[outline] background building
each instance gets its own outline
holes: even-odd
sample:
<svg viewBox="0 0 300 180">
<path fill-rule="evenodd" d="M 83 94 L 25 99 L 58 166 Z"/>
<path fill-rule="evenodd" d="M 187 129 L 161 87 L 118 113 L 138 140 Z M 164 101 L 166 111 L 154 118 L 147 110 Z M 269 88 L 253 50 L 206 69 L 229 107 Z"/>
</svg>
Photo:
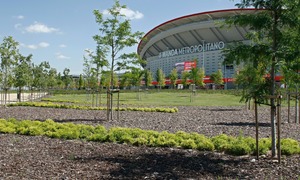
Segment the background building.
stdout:
<svg viewBox="0 0 300 180">
<path fill-rule="evenodd" d="M 220 69 L 221 68 L 224 78 L 228 81 L 226 85 L 230 86 L 233 77 L 238 68 L 233 64 L 223 65 L 222 50 L 231 43 L 239 41 L 240 42 L 248 43 L 246 35 L 249 30 L 247 28 L 234 26 L 232 27 L 223 27 L 225 18 L 239 14 L 248 14 L 258 12 L 254 9 L 229 9 L 227 10 L 222 10 L 205 12 L 179 17 L 163 23 L 157 26 L 148 32 L 140 42 L 138 48 L 138 53 L 143 59 L 147 60 L 147 64 L 145 68 L 150 70 L 155 77 L 157 69 L 161 68 L 166 76 L 168 76 L 173 68 L 183 69 L 184 67 L 178 67 L 178 65 L 183 66 L 184 62 L 196 62 L 196 66 L 200 68 L 204 67 L 206 77 Z"/>
</svg>

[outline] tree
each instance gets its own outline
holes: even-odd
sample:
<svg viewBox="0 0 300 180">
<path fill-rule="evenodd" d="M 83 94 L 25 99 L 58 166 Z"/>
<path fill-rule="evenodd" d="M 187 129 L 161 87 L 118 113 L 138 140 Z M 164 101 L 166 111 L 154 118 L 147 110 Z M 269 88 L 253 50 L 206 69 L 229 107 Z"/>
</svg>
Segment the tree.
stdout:
<svg viewBox="0 0 300 180">
<path fill-rule="evenodd" d="M 189 81 L 188 81 L 190 76 L 190 72 L 188 71 L 182 71 L 181 76 L 181 80 L 184 87 L 187 87 L 189 83 Z"/>
<path fill-rule="evenodd" d="M 126 53 L 120 55 L 121 51 L 127 47 L 131 47 L 138 43 L 144 33 L 138 32 L 132 32 L 131 27 L 130 20 L 126 18 L 124 14 L 121 14 L 121 10 L 127 7 L 120 4 L 118 0 L 116 0 L 112 8 L 108 9 L 108 11 L 111 16 L 105 19 L 103 18 L 103 14 L 98 10 L 94 10 L 94 16 L 95 14 L 97 24 L 101 27 L 99 27 L 100 34 L 93 36 L 94 40 L 98 43 L 96 44 L 103 49 L 107 50 L 104 55 L 107 56 L 110 54 L 110 71 L 111 73 L 110 88 L 107 89 L 109 94 L 110 89 L 113 89 L 114 74 L 116 70 L 120 70 L 125 68 L 132 61 L 136 60 L 137 54 L 135 53 L 126 54 Z M 109 114 L 111 113 L 112 107 L 108 107 Z M 110 102 L 112 106 L 112 99 L 111 97 Z"/>
<path fill-rule="evenodd" d="M 173 89 L 175 89 L 176 83 L 178 79 L 178 75 L 177 70 L 175 67 L 171 72 L 169 76 L 171 83 L 173 87 Z"/>
<path fill-rule="evenodd" d="M 19 43 L 14 40 L 11 36 L 7 37 L 4 37 L 3 42 L 0 46 L 0 52 L 1 64 L 0 64 L 2 80 L 1 85 L 2 83 L 2 89 L 4 89 L 5 93 L 4 97 L 5 99 L 4 104 L 6 104 L 7 96 L 7 92 L 9 88 L 13 85 L 13 70 L 16 64 L 19 57 L 19 53 L 18 46 Z"/>
<path fill-rule="evenodd" d="M 299 41 L 295 41 L 295 37 L 299 40 L 299 24 L 300 0 L 243 0 L 236 5 L 240 8 L 252 7 L 261 10 L 254 14 L 238 14 L 226 20 L 226 24 L 241 26 L 250 28 L 250 33 L 246 36 L 253 42 L 249 44 L 236 44 L 225 51 L 225 64 L 236 62 L 234 63 L 238 64 L 241 62 L 253 62 L 252 66 L 256 68 L 255 64 L 263 64 L 260 66 L 264 67 L 264 72 L 269 76 L 266 80 L 261 89 L 256 89 L 258 90 L 250 93 L 255 94 L 261 94 L 264 96 L 251 98 L 260 98 L 262 102 L 268 95 L 274 97 L 277 93 L 277 89 L 275 79 L 276 72 L 278 72 L 282 66 L 282 62 L 286 61 L 293 62 L 299 54 L 299 52 L 293 52 L 294 43 Z M 272 157 L 276 155 L 276 135 L 275 121 L 276 109 L 275 98 L 270 98 L 271 114 L 271 127 L 272 149 Z M 268 89 L 265 93 L 257 91 Z M 291 32 L 295 32 L 296 36 L 292 36 L 291 37 Z M 249 97 L 249 94 L 243 94 L 243 97 Z M 249 91 L 245 91 L 244 92 L 249 93 Z"/>
<path fill-rule="evenodd" d="M 199 68 L 195 67 L 197 68 L 192 68 L 190 72 L 190 78 L 196 86 L 203 87 L 205 85 L 204 82 L 204 75 L 205 77 L 204 70 L 201 68 Z"/>
<path fill-rule="evenodd" d="M 81 90 L 84 86 L 84 80 L 82 75 L 81 73 L 79 78 L 78 85 L 78 89 Z"/>
<path fill-rule="evenodd" d="M 222 86 L 224 82 L 223 79 L 223 75 L 221 70 L 220 69 L 216 72 L 211 74 L 210 76 L 210 80 L 214 82 L 213 83 L 220 86 L 221 84 Z"/>
<path fill-rule="evenodd" d="M 158 70 L 157 68 L 156 78 L 157 84 L 158 82 L 159 89 L 160 89 L 165 86 L 165 76 L 162 69 L 160 67 Z"/>
<path fill-rule="evenodd" d="M 144 75 L 145 81 L 145 85 L 147 89 L 149 87 L 152 86 L 153 77 L 151 71 L 146 69 L 144 74 L 146 75 Z"/>
<path fill-rule="evenodd" d="M 64 83 L 66 89 L 67 88 L 70 86 L 70 85 L 72 81 L 72 79 L 70 75 L 70 69 L 66 68 L 63 70 L 63 75 L 62 79 Z"/>
<path fill-rule="evenodd" d="M 98 85 L 97 86 L 98 77 L 97 79 L 98 72 L 94 67 L 94 62 L 93 62 L 94 60 L 93 59 L 89 59 L 86 57 L 84 57 L 84 65 L 83 63 L 84 68 L 83 71 L 85 76 L 86 82 L 86 87 L 89 89 L 95 89 Z M 91 56 L 91 54 L 89 51 L 89 56 Z M 99 76 L 99 82 L 101 78 Z"/>
<path fill-rule="evenodd" d="M 120 87 L 123 87 L 124 89 L 131 84 L 130 83 L 129 81 L 130 79 L 130 72 L 125 72 L 125 73 L 121 75 L 120 80 Z"/>
<path fill-rule="evenodd" d="M 32 72 L 31 61 L 32 55 L 25 57 L 21 55 L 20 54 L 18 62 L 16 66 L 13 70 L 14 74 L 14 86 L 18 88 L 18 89 L 17 97 L 20 103 L 21 99 L 22 88 L 29 85 L 32 78 Z"/>
<path fill-rule="evenodd" d="M 40 90 L 45 89 L 46 89 L 48 80 L 48 71 L 50 68 L 50 64 L 48 63 L 50 62 L 44 61 L 37 65 L 38 66 L 33 65 L 33 81 L 32 87 L 34 87 Z"/>
</svg>

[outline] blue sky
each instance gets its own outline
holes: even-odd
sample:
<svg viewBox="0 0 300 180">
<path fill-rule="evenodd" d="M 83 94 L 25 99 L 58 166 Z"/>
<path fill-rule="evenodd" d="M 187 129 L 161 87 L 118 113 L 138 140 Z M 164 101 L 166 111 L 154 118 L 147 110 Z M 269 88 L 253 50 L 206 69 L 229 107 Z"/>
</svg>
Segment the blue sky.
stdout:
<svg viewBox="0 0 300 180">
<path fill-rule="evenodd" d="M 83 57 L 85 54 L 85 49 L 89 49 L 94 50 L 96 45 L 92 37 L 98 33 L 98 26 L 95 21 L 95 17 L 92 11 L 96 9 L 104 12 L 114 4 L 114 0 L 2 0 L 0 4 L 0 20 L 1 24 L 0 33 L 0 43 L 2 43 L 4 37 L 11 36 L 20 44 L 19 49 L 22 55 L 33 55 L 32 61 L 37 64 L 43 61 L 48 61 L 52 67 L 56 68 L 61 73 L 65 68 L 69 68 L 72 74 L 78 74 L 82 73 L 83 67 Z M 190 14 L 214 10 L 237 8 L 233 5 L 240 1 L 224 0 L 120 0 L 120 4 L 124 4 L 128 7 L 124 12 L 131 20 L 132 30 L 146 33 L 156 26 L 169 20 Z M 136 51 L 137 45 L 127 50 L 128 51 Z"/>
</svg>

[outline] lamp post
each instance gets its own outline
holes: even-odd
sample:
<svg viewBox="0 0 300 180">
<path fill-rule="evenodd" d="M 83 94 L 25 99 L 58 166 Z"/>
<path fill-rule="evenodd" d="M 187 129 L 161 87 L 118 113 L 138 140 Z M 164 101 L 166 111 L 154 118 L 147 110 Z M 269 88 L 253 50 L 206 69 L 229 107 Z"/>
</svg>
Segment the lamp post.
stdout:
<svg viewBox="0 0 300 180">
<path fill-rule="evenodd" d="M 202 51 L 202 68 L 204 71 L 204 53 L 205 49 L 204 51 L 205 47 L 205 40 L 202 40 L 202 48 L 203 46 Z"/>
</svg>

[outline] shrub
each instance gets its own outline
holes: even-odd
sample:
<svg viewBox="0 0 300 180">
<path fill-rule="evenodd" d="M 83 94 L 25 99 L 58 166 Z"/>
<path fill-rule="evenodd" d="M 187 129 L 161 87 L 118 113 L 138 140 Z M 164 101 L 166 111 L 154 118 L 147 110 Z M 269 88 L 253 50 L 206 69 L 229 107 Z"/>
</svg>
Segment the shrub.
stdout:
<svg viewBox="0 0 300 180">
<path fill-rule="evenodd" d="M 269 151 L 271 148 L 271 139 L 269 138 L 261 138 L 259 141 L 259 154 L 266 154 L 268 150 Z"/>
<path fill-rule="evenodd" d="M 222 152 L 223 151 L 227 150 L 229 147 L 231 143 L 234 139 L 233 137 L 225 135 L 226 134 L 223 134 L 216 136 L 211 139 L 214 145 L 215 149 Z"/>
<path fill-rule="evenodd" d="M 229 146 L 225 151 L 226 152 L 229 154 L 234 155 L 240 156 L 241 155 L 251 154 L 251 153 L 255 151 L 253 151 L 253 141 L 254 143 L 255 144 L 255 140 L 252 138 L 244 138 L 241 134 L 240 136 L 232 141 L 231 142 Z M 254 144 L 254 148 L 255 146 Z"/>
<path fill-rule="evenodd" d="M 0 132 L 3 133 L 16 133 L 16 127 L 15 123 L 8 120 L 2 119 L 0 119 Z"/>
<path fill-rule="evenodd" d="M 79 124 L 78 126 L 77 124 L 77 128 L 78 130 L 80 135 L 79 136 L 80 139 L 85 139 L 93 134 L 94 134 L 94 129 L 96 128 L 92 127 L 94 126 L 88 125 Z"/>
<path fill-rule="evenodd" d="M 197 146 L 193 139 L 185 139 L 181 141 L 180 144 L 181 147 L 187 149 L 196 149 L 197 147 Z"/>
<path fill-rule="evenodd" d="M 158 137 L 156 142 L 157 146 L 164 147 L 169 147 L 178 146 L 178 143 L 176 142 L 176 138 L 175 134 L 172 134 L 165 131 L 164 131 L 160 133 Z"/>
<path fill-rule="evenodd" d="M 132 136 L 130 134 L 130 129 L 126 128 L 115 127 L 110 129 L 108 134 L 109 138 L 110 141 L 113 142 L 121 143 L 125 142 L 129 143 L 127 142 L 132 142 L 133 140 Z"/>
<path fill-rule="evenodd" d="M 108 140 L 108 134 L 106 128 L 103 126 L 99 125 L 94 128 L 94 133 L 87 137 L 86 139 L 89 141 L 93 141 L 104 142 Z"/>
<path fill-rule="evenodd" d="M 288 138 L 286 139 L 282 139 L 281 142 L 281 153 L 285 155 L 290 155 L 300 153 L 300 149 L 299 142 L 295 140 Z"/>
<path fill-rule="evenodd" d="M 210 150 L 210 151 L 214 150 L 214 145 L 211 140 L 206 137 L 203 135 L 201 135 L 197 133 L 191 133 L 190 135 L 191 137 L 195 142 L 197 146 L 197 149 L 200 150 Z"/>
</svg>

